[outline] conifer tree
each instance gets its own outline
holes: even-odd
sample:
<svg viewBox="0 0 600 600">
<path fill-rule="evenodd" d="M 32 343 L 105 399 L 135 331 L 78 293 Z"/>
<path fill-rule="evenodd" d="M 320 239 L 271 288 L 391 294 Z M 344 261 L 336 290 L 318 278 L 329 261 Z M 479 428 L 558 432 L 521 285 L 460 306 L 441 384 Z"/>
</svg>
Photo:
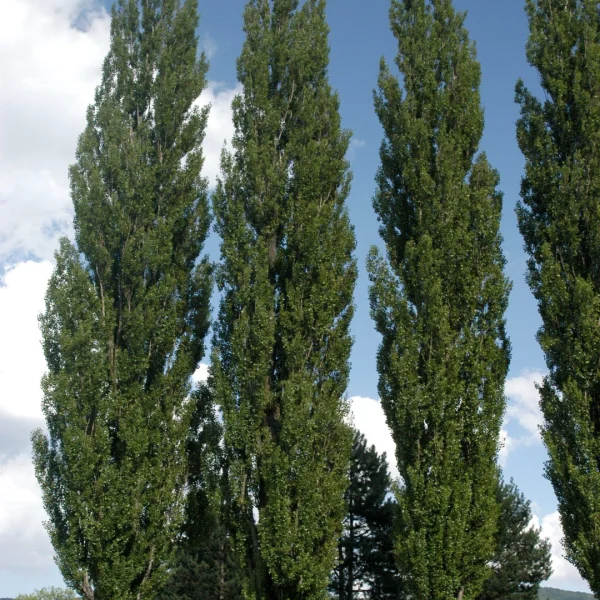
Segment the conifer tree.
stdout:
<svg viewBox="0 0 600 600">
<path fill-rule="evenodd" d="M 402 579 L 395 564 L 393 535 L 395 503 L 391 497 L 391 479 L 385 454 L 378 454 L 374 446 L 369 446 L 364 436 L 359 431 L 355 431 L 349 473 L 349 485 L 345 495 L 346 509 L 343 531 L 338 544 L 338 563 L 332 574 L 330 585 L 331 595 L 340 600 L 396 600 L 403 597 Z"/>
<path fill-rule="evenodd" d="M 411 597 L 417 600 L 471 599 L 477 596 L 488 574 L 486 563 L 492 557 L 498 511 L 495 497 L 499 430 L 505 405 L 503 389 L 510 353 L 503 320 L 510 286 L 503 272 L 504 263 L 499 232 L 502 196 L 497 190 L 498 176 L 482 153 L 476 157 L 484 123 L 479 92 L 481 70 L 464 24 L 465 15 L 454 11 L 451 0 L 393 0 L 390 14 L 392 30 L 398 42 L 397 65 L 401 75 L 401 84 L 382 60 L 375 107 L 384 131 L 374 208 L 381 223 L 380 231 L 387 251 L 387 261 L 373 248 L 368 263 L 371 280 L 371 307 L 376 326 L 383 339 L 378 353 L 379 393 L 396 446 L 396 455 L 402 483 L 398 493 L 398 520 L 397 557 Z"/>
<path fill-rule="evenodd" d="M 49 518 L 48 527 L 58 565 L 67 584 L 88 600 L 152 598 L 161 583 L 183 513 L 186 466 L 185 445 L 189 422 L 190 377 L 202 357 L 208 323 L 210 272 L 206 261 L 198 260 L 209 226 L 206 183 L 200 174 L 203 161 L 201 148 L 207 113 L 193 106 L 205 85 L 206 62 L 197 52 L 197 0 L 118 0 L 112 10 L 111 43 L 93 105 L 88 110 L 86 127 L 78 142 L 76 161 L 69 172 L 75 213 L 76 247 L 63 238 L 47 292 L 45 312 L 40 319 L 48 371 L 43 380 L 43 405 L 49 436 L 38 430 L 33 436 L 35 465 Z"/>
<path fill-rule="evenodd" d="M 537 600 L 541 583 L 552 575 L 550 545 L 548 541 L 540 537 L 540 529 L 531 526 L 532 516 L 530 504 L 512 481 L 506 484 L 501 478 L 497 486 L 496 496 L 500 511 L 494 556 L 489 565 L 492 574 L 486 581 L 478 600 L 501 600 L 509 598 L 513 600 Z"/>
<path fill-rule="evenodd" d="M 216 416 L 211 394 L 206 386 L 202 385 L 194 394 L 195 408 L 192 416 L 188 446 L 188 472 L 185 517 L 175 559 L 169 570 L 169 577 L 157 600 L 242 600 L 239 567 L 230 532 L 227 526 L 231 502 L 228 480 L 229 470 L 223 445 L 223 428 Z"/>
<path fill-rule="evenodd" d="M 600 598 L 600 215 L 600 15 L 597 2 L 590 0 L 526 0 L 530 28 L 527 55 L 530 64 L 537 69 L 546 99 L 542 102 L 529 92 L 521 81 L 517 84 L 516 99 L 522 109 L 516 137 L 527 162 L 521 188 L 522 203 L 518 208 L 519 225 L 528 255 L 528 282 L 538 302 L 542 324 L 537 337 L 545 354 L 549 372 L 541 387 L 541 407 L 544 415 L 543 436 L 550 457 L 545 474 L 553 486 L 558 500 L 567 557 L 588 582 L 593 592 Z"/>
<path fill-rule="evenodd" d="M 305 600 L 323 598 L 335 557 L 344 509 L 344 494 L 352 434 L 342 421 L 347 411 L 344 395 L 348 378 L 351 338 L 349 333 L 356 269 L 353 253 L 355 240 L 345 205 L 350 179 L 346 157 L 350 134 L 340 128 L 339 100 L 328 84 L 328 31 L 323 0 L 274 0 L 250 0 L 244 14 L 245 43 L 236 67 L 243 90 L 233 103 L 235 131 L 232 153 L 222 157 L 222 178 L 214 197 L 214 213 L 222 243 L 217 282 L 223 294 L 214 342 L 212 380 L 216 402 L 222 407 L 233 497 L 233 528 L 245 575 L 245 598 L 252 599 Z"/>
</svg>

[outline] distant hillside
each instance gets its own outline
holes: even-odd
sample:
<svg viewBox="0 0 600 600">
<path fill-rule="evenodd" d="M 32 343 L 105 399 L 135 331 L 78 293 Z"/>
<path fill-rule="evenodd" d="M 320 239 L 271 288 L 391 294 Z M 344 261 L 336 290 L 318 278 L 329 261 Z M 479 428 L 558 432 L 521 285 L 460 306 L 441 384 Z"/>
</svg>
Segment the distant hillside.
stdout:
<svg viewBox="0 0 600 600">
<path fill-rule="evenodd" d="M 594 600 L 594 596 L 592 594 L 562 590 L 548 587 L 544 587 L 539 589 L 539 600 Z M 11 598 L 0 598 L 0 600 L 14 600 Z"/>
<path fill-rule="evenodd" d="M 539 600 L 594 600 L 594 595 L 580 592 L 566 591 L 548 587 L 542 587 L 539 591 Z"/>
</svg>

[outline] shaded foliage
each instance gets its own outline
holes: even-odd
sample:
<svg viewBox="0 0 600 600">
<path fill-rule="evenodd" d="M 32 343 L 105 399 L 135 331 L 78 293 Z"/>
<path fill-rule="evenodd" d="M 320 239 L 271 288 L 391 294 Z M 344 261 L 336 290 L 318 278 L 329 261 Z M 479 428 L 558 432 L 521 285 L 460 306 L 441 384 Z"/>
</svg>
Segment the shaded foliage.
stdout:
<svg viewBox="0 0 600 600">
<path fill-rule="evenodd" d="M 353 257 L 355 241 L 345 205 L 350 179 L 346 157 L 350 135 L 341 129 L 338 97 L 331 91 L 327 75 L 329 52 L 324 0 L 260 0 L 247 3 L 244 18 L 246 38 L 237 68 L 243 92 L 233 102 L 234 137 L 232 153 L 223 153 L 222 177 L 213 199 L 217 230 L 222 239 L 218 284 L 223 295 L 215 335 L 211 385 L 223 413 L 232 497 L 232 525 L 244 575 L 246 599 L 321 599 L 325 593 L 341 527 L 351 436 L 343 421 L 347 408 L 344 397 L 349 372 L 350 334 L 356 266 Z"/>
<path fill-rule="evenodd" d="M 451 0 L 393 0 L 390 13 L 391 27 L 399 45 L 396 61 L 402 83 L 382 60 L 375 108 L 385 133 L 374 204 L 387 254 L 387 261 L 374 249 L 367 262 L 372 284 L 370 294 L 372 315 L 383 340 L 377 358 L 380 398 L 397 447 L 397 460 L 402 482 L 397 494 L 399 508 L 396 550 L 401 571 L 406 574 L 407 591 L 414 600 L 472 599 L 478 595 L 488 574 L 487 563 L 493 557 L 497 512 L 495 490 L 499 431 L 505 406 L 504 385 L 510 354 L 504 319 L 510 286 L 503 272 L 504 262 L 499 231 L 503 195 L 497 190 L 499 177 L 482 153 L 476 157 L 484 123 L 479 91 L 481 70 L 464 24 L 464 14 L 455 12 Z"/>
<path fill-rule="evenodd" d="M 349 486 L 345 495 L 347 511 L 343 526 L 343 532 L 338 545 L 338 564 L 333 572 L 330 587 L 331 595 L 340 600 L 395 600 L 403 597 L 402 580 L 395 564 L 393 537 L 394 514 L 396 507 L 391 494 L 391 482 L 385 453 L 379 456 L 374 446 L 369 446 L 360 431 L 355 431 L 349 473 Z"/>
<path fill-rule="evenodd" d="M 517 138 L 526 163 L 521 188 L 522 201 L 517 210 L 519 225 L 528 255 L 528 282 L 537 300 L 543 324 L 537 335 L 550 372 L 541 386 L 541 406 L 544 416 L 543 436 L 550 458 L 545 470 L 557 496 L 565 540 L 566 558 L 575 565 L 596 595 L 600 597 L 600 324 L 600 124 L 600 14 L 597 1 L 589 0 L 526 0 L 530 29 L 527 51 L 528 61 L 539 73 L 545 101 L 540 101 L 519 81 L 516 88 L 516 99 L 522 111 L 517 126 Z"/>
<path fill-rule="evenodd" d="M 93 105 L 88 108 L 86 127 L 78 142 L 75 164 L 70 168 L 76 247 L 63 238 L 46 294 L 46 309 L 40 320 L 48 371 L 43 380 L 43 408 L 49 435 L 39 430 L 33 436 L 35 467 L 49 517 L 48 528 L 59 568 L 67 584 L 89 600 L 152 598 L 163 582 L 184 511 L 184 488 L 187 465 L 185 446 L 190 414 L 190 378 L 204 354 L 204 338 L 207 332 L 211 278 L 207 261 L 199 258 L 210 224 L 205 180 L 201 177 L 203 140 L 207 114 L 193 105 L 205 86 L 206 61 L 198 57 L 197 0 L 119 0 L 113 5 L 110 48 Z"/>
</svg>

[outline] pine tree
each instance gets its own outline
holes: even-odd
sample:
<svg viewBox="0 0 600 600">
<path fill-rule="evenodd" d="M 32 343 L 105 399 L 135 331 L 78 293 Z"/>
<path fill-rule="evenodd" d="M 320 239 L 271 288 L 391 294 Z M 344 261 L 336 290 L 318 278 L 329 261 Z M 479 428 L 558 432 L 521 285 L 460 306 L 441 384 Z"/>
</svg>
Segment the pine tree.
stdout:
<svg viewBox="0 0 600 600">
<path fill-rule="evenodd" d="M 166 585 L 158 596 L 158 600 L 242 600 L 239 566 L 227 524 L 231 501 L 228 480 L 228 465 L 222 445 L 223 435 L 223 425 L 217 420 L 211 394 L 205 385 L 193 394 L 196 405 L 192 419 L 188 444 L 188 478 L 186 500 L 186 514 L 176 555 Z"/>
<path fill-rule="evenodd" d="M 385 453 L 379 456 L 374 446 L 369 446 L 365 438 L 359 431 L 355 431 L 349 474 L 349 486 L 346 492 L 346 513 L 342 535 L 338 543 L 338 564 L 331 575 L 330 592 L 340 600 L 394 600 L 402 597 L 402 580 L 396 567 L 393 549 L 393 523 L 396 506 L 391 497 L 391 480 Z"/>
<path fill-rule="evenodd" d="M 35 466 L 49 517 L 48 527 L 60 569 L 68 585 L 89 600 L 152 598 L 160 585 L 183 514 L 186 465 L 185 442 L 189 424 L 190 377 L 203 355 L 208 316 L 211 277 L 207 262 L 198 260 L 209 226 L 206 183 L 200 174 L 203 161 L 201 146 L 208 112 L 193 107 L 205 84 L 206 62 L 197 56 L 197 0 L 118 0 L 113 9 L 110 51 L 104 63 L 102 81 L 87 115 L 87 125 L 79 140 L 76 161 L 69 172 L 75 213 L 76 246 L 63 239 L 47 292 L 45 312 L 40 319 L 48 371 L 43 380 L 43 406 L 49 434 L 38 431 L 33 434 Z"/>
<path fill-rule="evenodd" d="M 500 513 L 498 529 L 496 536 L 496 550 L 490 565 L 492 574 L 485 583 L 483 591 L 477 600 L 537 600 L 541 583 L 549 578 L 552 573 L 550 546 L 549 541 L 540 538 L 540 530 L 531 526 L 532 516 L 530 504 L 512 481 L 508 484 L 499 479 L 497 487 L 497 501 L 500 507 Z"/>
<path fill-rule="evenodd" d="M 328 84 L 328 31 L 323 0 L 279 0 L 250 0 L 244 14 L 245 42 L 237 67 L 243 90 L 233 103 L 235 131 L 232 154 L 222 155 L 222 179 L 214 196 L 214 211 L 222 245 L 217 281 L 223 295 L 215 334 L 212 379 L 216 402 L 222 408 L 225 427 L 225 444 L 231 456 L 230 479 L 233 496 L 233 529 L 245 574 L 245 597 L 251 599 L 306 600 L 323 598 L 336 554 L 336 545 L 344 512 L 343 497 L 352 436 L 342 421 L 348 409 L 343 398 L 349 373 L 350 334 L 356 267 L 353 257 L 355 241 L 345 205 L 350 183 L 346 154 L 350 134 L 340 129 L 339 100 Z"/>
<path fill-rule="evenodd" d="M 543 324 L 537 338 L 545 354 L 549 372 L 541 387 L 541 406 L 544 416 L 543 436 L 550 458 L 545 472 L 557 495 L 567 557 L 578 569 L 596 595 L 600 598 L 600 361 L 600 221 L 599 217 L 600 177 L 598 169 L 600 158 L 600 15 L 597 2 L 592 0 L 526 0 L 530 29 L 527 56 L 530 64 L 538 70 L 545 99 L 542 103 L 526 89 L 522 81 L 517 84 L 516 99 L 522 110 L 517 126 L 517 139 L 527 162 L 521 188 L 522 203 L 518 208 L 519 225 L 529 257 L 528 282 L 537 300 Z"/>
<path fill-rule="evenodd" d="M 398 535 L 396 546 L 399 567 L 406 576 L 409 595 L 417 600 L 469 599 L 476 597 L 489 573 L 486 564 L 493 554 L 497 512 L 495 490 L 498 437 L 505 404 L 503 390 L 510 354 L 504 319 L 510 285 L 502 272 L 504 265 L 499 230 L 502 196 L 496 189 L 499 178 L 482 153 L 476 156 L 484 124 L 479 92 L 481 70 L 464 24 L 465 15 L 454 11 L 451 0 L 393 0 L 390 14 L 392 30 L 400 46 L 396 61 L 402 84 L 382 61 L 375 107 L 385 133 L 374 204 L 389 259 L 385 261 L 374 248 L 369 257 L 372 314 L 383 341 L 378 353 L 379 393 L 396 446 L 396 455 L 402 484 L 398 492 Z"/>
</svg>

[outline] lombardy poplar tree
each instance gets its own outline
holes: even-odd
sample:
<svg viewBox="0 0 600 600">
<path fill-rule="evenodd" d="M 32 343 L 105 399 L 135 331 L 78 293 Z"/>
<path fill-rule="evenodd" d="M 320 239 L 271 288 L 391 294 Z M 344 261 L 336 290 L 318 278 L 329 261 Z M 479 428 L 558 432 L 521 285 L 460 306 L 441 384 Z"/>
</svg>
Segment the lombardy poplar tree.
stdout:
<svg viewBox="0 0 600 600">
<path fill-rule="evenodd" d="M 196 0 L 118 0 L 112 11 L 111 43 L 94 103 L 88 110 L 86 127 L 78 142 L 76 161 L 69 172 L 75 213 L 76 247 L 63 238 L 47 292 L 46 309 L 40 319 L 48 371 L 43 380 L 43 406 L 49 435 L 38 430 L 33 436 L 35 466 L 49 517 L 48 526 L 58 565 L 68 585 L 88 600 L 152 598 L 160 585 L 183 512 L 183 488 L 186 470 L 185 441 L 188 430 L 190 378 L 203 354 L 208 321 L 210 274 L 206 261 L 198 260 L 209 226 L 206 183 L 200 174 L 203 161 L 201 149 L 207 113 L 193 106 L 205 85 L 206 62 L 198 54 L 195 32 L 198 22 Z"/>
<path fill-rule="evenodd" d="M 345 205 L 350 179 L 346 157 L 350 134 L 340 128 L 339 101 L 328 82 L 328 34 L 324 0 L 268 0 L 251 0 L 243 14 L 246 39 L 237 66 L 243 90 L 233 103 L 234 135 L 232 153 L 222 154 L 222 179 L 214 196 L 214 212 L 221 243 L 221 265 L 216 278 L 223 295 L 216 330 L 211 384 L 218 404 L 222 407 L 233 497 L 233 530 L 245 573 L 244 594 L 247 599 L 301 600 L 323 598 L 335 557 L 344 511 L 344 493 L 353 432 L 343 422 L 347 409 L 344 397 L 349 372 L 350 334 L 356 267 L 353 255 L 355 240 Z"/>
<path fill-rule="evenodd" d="M 527 55 L 530 64 L 538 70 L 545 99 L 542 103 L 529 92 L 521 81 L 517 84 L 516 99 L 522 109 L 516 136 L 527 163 L 521 189 L 522 204 L 518 207 L 519 226 L 529 255 L 528 282 L 538 302 L 543 324 L 537 336 L 545 355 L 549 373 L 540 388 L 542 410 L 544 415 L 543 436 L 550 458 L 545 472 L 557 495 L 564 535 L 566 555 L 588 582 L 593 592 L 600 598 L 600 199 L 600 15 L 597 2 L 590 0 L 528 0 L 526 4 L 530 27 Z"/>
<path fill-rule="evenodd" d="M 382 61 L 375 107 L 385 133 L 374 203 L 387 253 L 387 261 L 373 248 L 368 261 L 372 315 L 383 339 L 378 353 L 379 389 L 382 403 L 397 449 L 396 457 L 402 481 L 398 494 L 398 518 L 397 557 L 411 597 L 420 600 L 476 598 L 488 574 L 487 563 L 492 556 L 498 513 L 496 498 L 498 436 L 505 405 L 503 390 L 510 354 L 504 319 L 510 285 L 503 273 L 504 264 L 499 231 L 502 196 L 497 190 L 498 176 L 481 153 L 476 157 L 484 122 L 479 93 L 480 67 L 464 24 L 465 14 L 455 12 L 451 0 L 393 0 L 390 13 L 391 25 L 399 47 L 396 63 L 401 75 L 400 81 Z"/>
</svg>

